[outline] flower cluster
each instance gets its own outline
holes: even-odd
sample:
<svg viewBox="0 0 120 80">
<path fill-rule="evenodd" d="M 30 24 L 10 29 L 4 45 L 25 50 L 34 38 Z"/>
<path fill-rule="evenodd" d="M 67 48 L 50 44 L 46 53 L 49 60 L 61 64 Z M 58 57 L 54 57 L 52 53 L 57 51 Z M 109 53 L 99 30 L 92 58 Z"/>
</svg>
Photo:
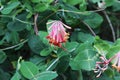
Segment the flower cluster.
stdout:
<svg viewBox="0 0 120 80">
<path fill-rule="evenodd" d="M 61 43 L 65 43 L 68 39 L 69 37 L 69 33 L 66 32 L 65 28 L 70 29 L 72 28 L 66 25 L 60 21 L 55 20 L 53 21 L 52 21 L 46 24 L 50 24 L 52 25 L 48 28 L 49 32 L 49 36 L 48 34 L 47 39 L 48 39 L 50 44 L 60 47 L 61 47 Z"/>
<path fill-rule="evenodd" d="M 95 73 L 97 73 L 99 74 L 95 77 L 99 77 L 101 74 L 102 73 L 106 70 L 107 70 L 109 64 L 112 60 L 113 64 L 112 67 L 116 69 L 118 70 L 116 71 L 120 71 L 120 52 L 118 52 L 118 53 L 109 59 L 109 60 L 105 58 L 107 57 L 104 56 L 100 57 L 101 61 L 102 62 L 96 62 L 96 66 L 94 70 Z"/>
<path fill-rule="evenodd" d="M 99 74 L 95 77 L 99 77 L 101 74 L 102 73 L 108 68 L 108 63 L 109 65 L 110 60 L 107 60 L 105 56 L 101 56 L 101 58 L 100 56 L 101 62 L 96 62 L 96 66 L 94 70 L 95 73 L 97 73 Z"/>
</svg>

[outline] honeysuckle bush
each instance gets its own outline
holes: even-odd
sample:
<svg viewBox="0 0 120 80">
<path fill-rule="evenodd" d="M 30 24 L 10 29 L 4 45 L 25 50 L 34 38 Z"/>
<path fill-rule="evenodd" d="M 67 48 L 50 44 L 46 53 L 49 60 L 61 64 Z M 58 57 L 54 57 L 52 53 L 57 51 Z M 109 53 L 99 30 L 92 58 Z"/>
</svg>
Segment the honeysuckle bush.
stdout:
<svg viewBox="0 0 120 80">
<path fill-rule="evenodd" d="M 0 0 L 0 80 L 120 80 L 120 34 L 120 0 Z"/>
</svg>

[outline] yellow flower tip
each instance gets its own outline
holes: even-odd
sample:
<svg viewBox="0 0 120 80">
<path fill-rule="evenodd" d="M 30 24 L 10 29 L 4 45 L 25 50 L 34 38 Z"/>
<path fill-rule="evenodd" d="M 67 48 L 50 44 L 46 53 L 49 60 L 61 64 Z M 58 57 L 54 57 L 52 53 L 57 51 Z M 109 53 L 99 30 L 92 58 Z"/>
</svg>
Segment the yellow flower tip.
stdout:
<svg viewBox="0 0 120 80">
<path fill-rule="evenodd" d="M 118 70 L 116 71 L 120 71 L 120 66 L 117 66 L 113 64 L 112 67 L 116 69 Z"/>
</svg>

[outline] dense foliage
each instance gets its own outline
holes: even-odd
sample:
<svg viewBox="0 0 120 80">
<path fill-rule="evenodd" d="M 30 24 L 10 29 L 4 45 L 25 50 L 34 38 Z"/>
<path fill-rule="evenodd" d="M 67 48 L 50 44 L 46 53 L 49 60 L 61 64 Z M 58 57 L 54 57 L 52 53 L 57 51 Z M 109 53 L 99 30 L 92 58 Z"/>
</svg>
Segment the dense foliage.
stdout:
<svg viewBox="0 0 120 80">
<path fill-rule="evenodd" d="M 120 37 L 120 0 L 0 0 L 0 58 L 0 80 L 120 80 Z M 52 25 L 61 25 L 59 29 L 54 29 L 57 27 Z M 57 32 L 57 37 L 54 36 L 56 30 Z"/>
</svg>

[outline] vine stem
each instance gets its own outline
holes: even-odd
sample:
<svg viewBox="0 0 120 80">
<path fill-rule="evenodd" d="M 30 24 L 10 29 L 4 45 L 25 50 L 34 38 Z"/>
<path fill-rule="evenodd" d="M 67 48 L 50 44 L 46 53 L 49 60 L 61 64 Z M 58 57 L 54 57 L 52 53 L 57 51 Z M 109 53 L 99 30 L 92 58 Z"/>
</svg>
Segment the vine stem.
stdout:
<svg viewBox="0 0 120 80">
<path fill-rule="evenodd" d="M 8 47 L 6 48 L 0 49 L 0 50 L 4 51 L 7 50 L 12 49 L 25 43 L 29 40 L 28 39 L 20 43 L 13 46 Z"/>
<path fill-rule="evenodd" d="M 37 22 L 38 14 L 35 14 L 34 19 L 34 30 L 36 34 L 37 35 L 38 35 L 38 31 Z"/>
<path fill-rule="evenodd" d="M 115 32 L 113 26 L 109 17 L 105 10 L 101 12 L 105 13 L 104 14 L 108 22 L 112 32 L 113 40 L 114 42 L 116 39 Z"/>
<path fill-rule="evenodd" d="M 16 20 L 22 23 L 33 25 L 35 24 L 33 23 L 32 23 L 25 21 L 19 19 L 13 16 L 4 15 L 0 15 L 0 17 L 2 17 L 11 18 Z"/>
<path fill-rule="evenodd" d="M 58 57 L 57 59 L 53 61 L 51 65 L 47 67 L 49 68 L 45 69 L 48 71 L 59 59 Z"/>
<path fill-rule="evenodd" d="M 82 21 L 88 28 L 91 32 L 93 35 L 93 36 L 97 36 L 96 35 L 95 33 L 89 25 L 83 21 Z"/>
</svg>

